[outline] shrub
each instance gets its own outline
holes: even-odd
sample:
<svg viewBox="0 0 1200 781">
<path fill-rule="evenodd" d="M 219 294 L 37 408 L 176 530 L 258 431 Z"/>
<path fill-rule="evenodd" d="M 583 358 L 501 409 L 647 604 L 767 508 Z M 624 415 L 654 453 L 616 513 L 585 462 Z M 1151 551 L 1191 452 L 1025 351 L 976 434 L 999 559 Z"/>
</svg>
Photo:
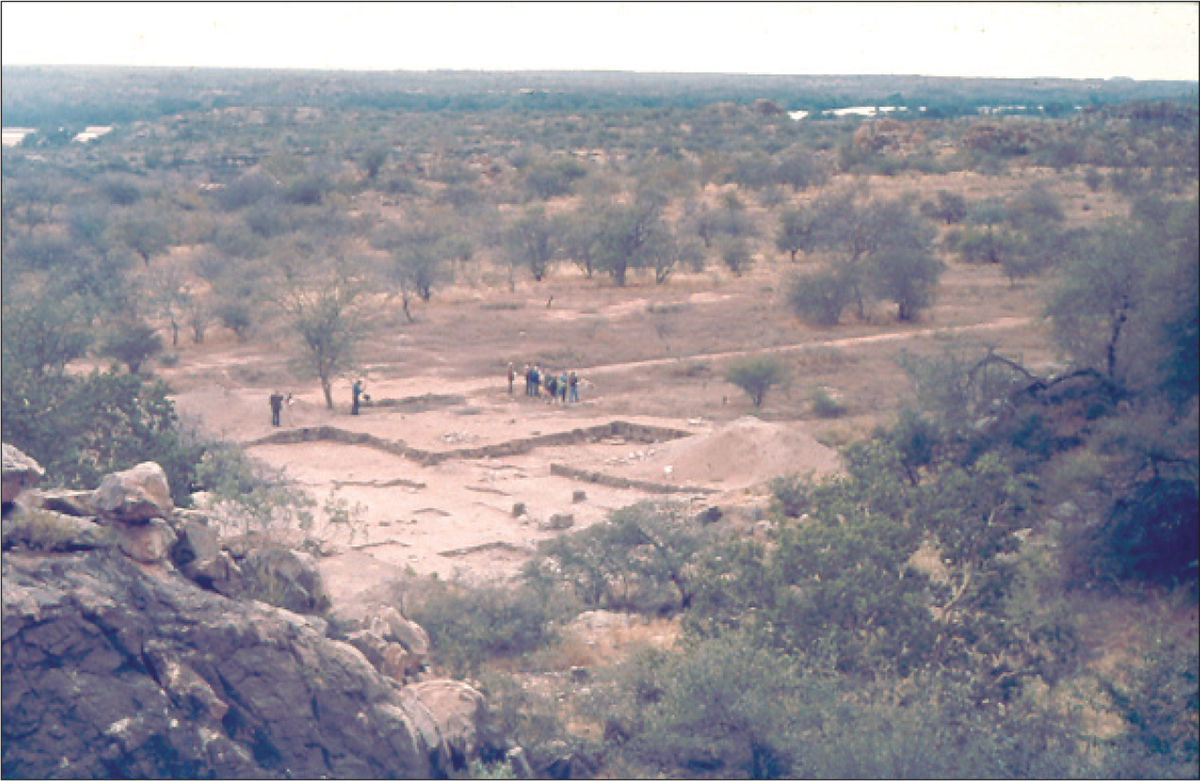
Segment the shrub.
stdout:
<svg viewBox="0 0 1200 781">
<path fill-rule="evenodd" d="M 847 410 L 843 404 L 830 395 L 828 391 L 822 386 L 815 386 L 809 395 L 813 414 L 822 418 L 836 418 L 845 414 Z"/>
<path fill-rule="evenodd" d="M 729 366 L 725 375 L 726 380 L 745 391 L 756 408 L 761 406 L 767 393 L 771 388 L 787 380 L 787 368 L 780 359 L 770 355 L 748 357 L 739 360 Z"/>
<path fill-rule="evenodd" d="M 803 321 L 820 326 L 832 326 L 838 324 L 844 310 L 855 298 L 853 286 L 848 276 L 833 270 L 826 270 L 806 275 L 796 275 L 790 284 L 787 295 L 789 305 Z"/>
<path fill-rule="evenodd" d="M 558 640 L 550 622 L 555 618 L 555 602 L 530 587 L 511 587 L 497 583 L 473 586 L 464 583 L 429 580 L 410 610 L 412 619 L 425 628 L 430 637 L 433 660 L 457 678 L 478 674 L 490 657 L 518 655 L 535 650 Z"/>
</svg>

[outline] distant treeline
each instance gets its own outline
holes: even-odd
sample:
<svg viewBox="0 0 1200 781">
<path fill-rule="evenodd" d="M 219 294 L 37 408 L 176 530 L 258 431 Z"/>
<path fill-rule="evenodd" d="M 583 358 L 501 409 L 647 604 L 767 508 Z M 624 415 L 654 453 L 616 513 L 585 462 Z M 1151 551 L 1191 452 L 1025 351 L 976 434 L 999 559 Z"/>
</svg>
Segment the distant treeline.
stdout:
<svg viewBox="0 0 1200 781">
<path fill-rule="evenodd" d="M 545 111 L 691 109 L 722 102 L 746 105 L 765 99 L 785 110 L 817 111 L 852 106 L 889 106 L 924 107 L 923 116 L 941 118 L 975 114 L 981 106 L 1027 106 L 1030 113 L 1060 116 L 1076 109 L 1137 101 L 1174 101 L 1194 107 L 1198 101 L 1197 82 L 1167 81 L 1036 79 L 974 79 L 909 76 L 765 76 L 714 74 L 643 74 L 623 72 L 473 72 L 469 71 L 389 72 L 299 71 L 228 69 L 4 66 L 2 106 L 5 126 L 50 127 L 124 123 L 191 111 L 246 106 L 306 106 L 331 109 L 365 108 L 405 112 L 469 111 Z"/>
</svg>

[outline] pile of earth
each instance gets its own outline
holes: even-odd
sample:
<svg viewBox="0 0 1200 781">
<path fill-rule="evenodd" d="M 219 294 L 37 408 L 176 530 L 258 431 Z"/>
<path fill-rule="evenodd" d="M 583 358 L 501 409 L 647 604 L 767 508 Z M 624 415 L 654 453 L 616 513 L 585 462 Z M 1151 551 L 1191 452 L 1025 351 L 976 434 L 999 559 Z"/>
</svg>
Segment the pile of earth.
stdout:
<svg viewBox="0 0 1200 781">
<path fill-rule="evenodd" d="M 819 476 L 837 471 L 841 465 L 836 451 L 818 442 L 803 422 L 768 422 L 752 416 L 745 416 L 711 432 L 671 441 L 657 446 L 632 468 L 632 474 L 643 479 L 672 482 L 714 485 L 731 490 L 749 487 L 776 477 L 809 472 Z"/>
</svg>

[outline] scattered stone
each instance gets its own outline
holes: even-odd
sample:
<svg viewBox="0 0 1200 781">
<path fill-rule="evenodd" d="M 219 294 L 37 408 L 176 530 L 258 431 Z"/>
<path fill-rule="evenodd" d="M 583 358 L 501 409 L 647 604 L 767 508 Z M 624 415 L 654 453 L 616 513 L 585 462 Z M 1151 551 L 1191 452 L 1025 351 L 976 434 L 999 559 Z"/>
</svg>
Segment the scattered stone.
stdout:
<svg viewBox="0 0 1200 781">
<path fill-rule="evenodd" d="M 587 495 L 585 491 L 577 489 L 573 491 L 572 496 L 572 503 L 578 503 L 585 502 L 587 499 Z"/>
<path fill-rule="evenodd" d="M 511 513 L 514 518 L 520 517 L 527 514 L 527 509 L 525 503 L 521 502 L 513 503 L 513 505 Z"/>
<path fill-rule="evenodd" d="M 575 520 L 573 514 L 560 513 L 551 515 L 548 521 L 539 524 L 540 529 L 549 531 L 569 529 L 574 526 Z"/>
<path fill-rule="evenodd" d="M 715 506 L 710 506 L 697 515 L 697 520 L 701 523 L 706 524 L 710 524 L 718 522 L 723 518 L 724 514 L 723 510 L 719 507 Z"/>
</svg>

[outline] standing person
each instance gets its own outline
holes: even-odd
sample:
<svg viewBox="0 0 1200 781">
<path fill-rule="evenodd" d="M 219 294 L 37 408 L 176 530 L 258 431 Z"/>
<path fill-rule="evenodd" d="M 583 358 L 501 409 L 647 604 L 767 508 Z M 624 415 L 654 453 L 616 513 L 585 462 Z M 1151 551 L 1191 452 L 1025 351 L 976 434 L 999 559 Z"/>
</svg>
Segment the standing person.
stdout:
<svg viewBox="0 0 1200 781">
<path fill-rule="evenodd" d="M 526 396 L 532 396 L 532 369 L 529 364 L 525 364 L 524 368 L 525 386 L 525 392 Z"/>
<path fill-rule="evenodd" d="M 277 389 L 269 396 L 269 402 L 272 414 L 272 425 L 276 427 L 280 426 L 280 415 L 284 400 L 283 396 Z"/>
<path fill-rule="evenodd" d="M 575 371 L 571 371 L 568 378 L 569 398 L 570 402 L 579 403 L 579 398 L 578 391 L 579 379 Z"/>
<path fill-rule="evenodd" d="M 286 413 L 284 416 L 288 422 L 284 425 L 290 428 L 294 425 L 293 412 L 294 399 L 293 395 L 290 391 L 286 396 L 284 403 L 284 408 Z"/>
<path fill-rule="evenodd" d="M 568 395 L 568 386 L 569 380 L 568 373 L 564 370 L 558 379 L 558 390 L 561 403 L 565 405 L 567 403 Z"/>
<path fill-rule="evenodd" d="M 515 369 L 513 363 L 509 361 L 507 370 L 508 390 L 509 395 L 513 394 L 514 383 L 515 379 Z"/>
<path fill-rule="evenodd" d="M 532 389 L 532 396 L 536 398 L 540 397 L 540 392 L 541 374 L 540 369 L 537 365 L 533 365 L 531 381 Z"/>
<path fill-rule="evenodd" d="M 352 404 L 351 415 L 359 415 L 360 396 L 363 394 L 363 384 L 361 379 L 356 379 L 353 384 L 351 389 L 352 395 Z"/>
<path fill-rule="evenodd" d="M 548 397 L 548 403 L 553 403 L 557 398 L 557 381 L 556 377 L 552 371 L 548 371 L 547 374 L 545 385 Z"/>
</svg>

